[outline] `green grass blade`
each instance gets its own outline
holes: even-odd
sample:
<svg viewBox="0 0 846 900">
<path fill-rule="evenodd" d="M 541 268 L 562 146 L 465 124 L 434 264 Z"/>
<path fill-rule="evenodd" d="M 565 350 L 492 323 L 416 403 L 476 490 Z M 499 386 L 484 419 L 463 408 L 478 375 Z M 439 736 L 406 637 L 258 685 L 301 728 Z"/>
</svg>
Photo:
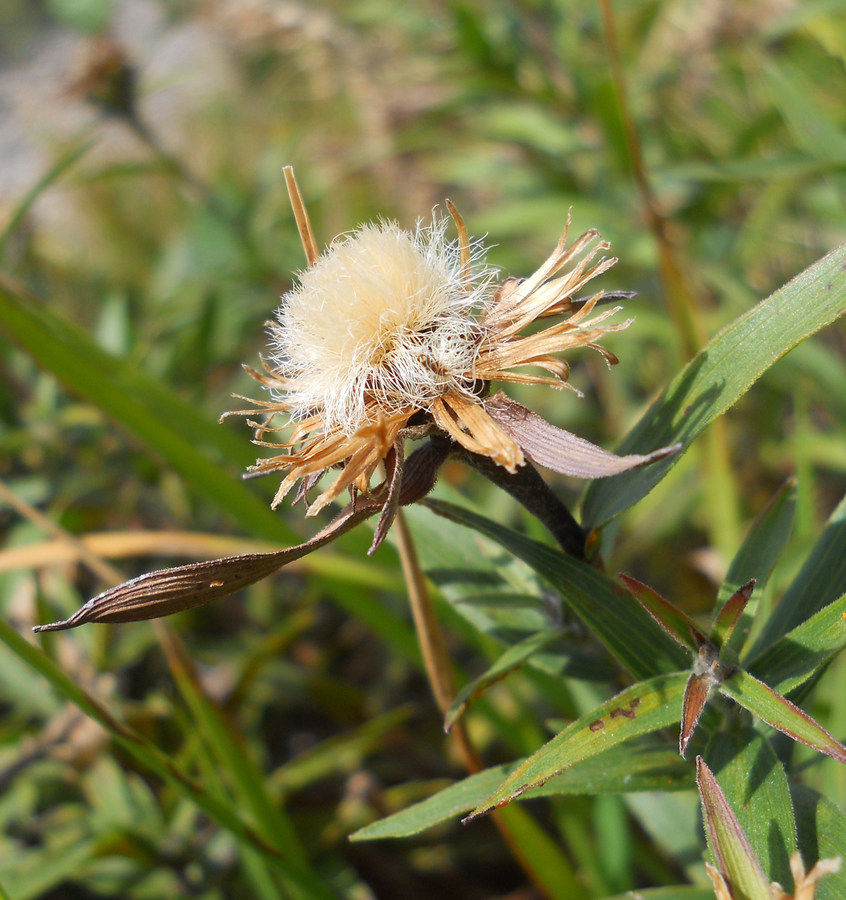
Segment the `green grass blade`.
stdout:
<svg viewBox="0 0 846 900">
<path fill-rule="evenodd" d="M 846 593 L 837 600 L 791 631 L 748 664 L 748 671 L 782 694 L 788 693 L 805 682 L 824 666 L 832 657 L 846 646 Z"/>
<path fill-rule="evenodd" d="M 244 466 L 254 458 L 249 440 L 240 440 L 233 432 L 210 419 L 130 363 L 104 352 L 77 327 L 26 301 L 21 291 L 0 276 L 0 329 L 64 383 L 69 390 L 100 408 L 105 414 L 175 470 L 196 495 L 214 504 L 234 518 L 245 532 L 284 544 L 301 542 L 281 515 L 273 512 L 267 503 L 249 490 L 240 477 Z M 384 582 L 384 572 L 368 561 L 345 560 L 337 554 L 323 553 L 307 557 L 304 564 L 313 571 L 348 577 L 364 583 Z"/>
<path fill-rule="evenodd" d="M 24 196 L 10 216 L 5 226 L 0 233 L 0 259 L 10 237 L 40 196 L 85 154 L 97 141 L 89 139 L 79 146 L 72 149 L 59 158 Z"/>
<path fill-rule="evenodd" d="M 221 772 L 225 772 L 237 808 L 248 812 L 258 831 L 268 843 L 278 847 L 286 860 L 294 860 L 306 873 L 308 869 L 307 857 L 290 820 L 279 805 L 272 801 L 265 785 L 263 775 L 249 755 L 245 743 L 217 706 L 209 700 L 198 684 L 182 649 L 173 635 L 166 634 L 164 648 L 177 685 L 193 717 L 197 733 L 209 749 Z M 320 897 L 329 900 L 334 896 L 312 872 L 309 879 L 310 883 L 307 893 L 296 882 L 285 885 L 289 892 L 299 898 Z M 250 862 L 260 879 L 267 864 L 263 859 L 257 857 Z"/>
<path fill-rule="evenodd" d="M 613 656 L 638 678 L 648 677 L 662 671 L 672 671 L 689 666 L 690 658 L 621 587 L 601 573 L 584 563 L 457 506 L 439 501 L 427 501 L 427 505 L 438 514 L 449 518 L 490 537 L 526 563 L 560 592 L 564 600 L 598 637 Z"/>
<path fill-rule="evenodd" d="M 604 794 L 651 791 L 686 790 L 693 787 L 693 778 L 690 765 L 680 758 L 675 748 L 655 740 L 612 748 L 576 765 L 526 794 L 526 798 Z M 432 796 L 356 831 L 349 839 L 356 841 L 409 837 L 445 821 L 454 820 L 482 803 L 522 762 L 518 761 L 486 769 L 444 789 Z"/>
<path fill-rule="evenodd" d="M 729 600 L 737 589 L 752 578 L 756 580 L 755 593 L 741 614 L 726 645 L 739 656 L 751 628 L 761 591 L 776 563 L 777 559 L 791 532 L 796 504 L 796 481 L 792 478 L 787 480 L 755 520 L 730 565 L 726 578 L 719 591 L 717 603 L 722 606 Z"/>
<path fill-rule="evenodd" d="M 703 756 L 715 775 L 719 777 L 720 785 L 769 880 L 775 880 L 785 886 L 790 883 L 789 857 L 796 849 L 796 827 L 788 780 L 780 762 L 768 741 L 759 733 L 750 727 L 734 734 L 720 733 L 712 736 Z"/>
<path fill-rule="evenodd" d="M 680 441 L 688 445 L 715 419 L 735 403 L 769 367 L 798 343 L 836 320 L 846 309 L 846 244 L 831 252 L 716 335 L 677 376 L 618 448 L 618 454 L 644 452 Z M 674 456 L 647 467 L 592 482 L 583 499 L 583 522 L 595 529 L 639 501 L 665 476 L 678 457 Z"/>
<path fill-rule="evenodd" d="M 846 591 L 846 496 L 831 515 L 800 571 L 771 614 L 750 654 L 760 654 L 763 649 L 806 620 Z"/>
<path fill-rule="evenodd" d="M 797 741 L 846 764 L 846 748 L 804 711 L 751 675 L 739 669 L 718 685 L 718 690 L 770 725 Z"/>
<path fill-rule="evenodd" d="M 240 813 L 229 803 L 205 790 L 186 775 L 158 748 L 139 733 L 119 722 L 102 704 L 80 687 L 37 647 L 24 640 L 9 624 L 0 618 L 0 639 L 21 659 L 48 681 L 52 688 L 101 725 L 139 764 L 167 782 L 176 792 L 192 801 L 213 820 L 240 840 L 246 842 L 282 871 L 302 890 L 304 896 L 327 897 L 326 889 L 317 890 L 311 873 L 294 860 L 282 858 L 275 842 L 267 841 L 245 822 Z"/>
<path fill-rule="evenodd" d="M 572 766 L 591 758 L 632 738 L 670 726 L 678 721 L 681 701 L 687 679 L 687 672 L 675 672 L 632 685 L 585 716 L 579 718 L 520 765 L 500 787 L 475 808 L 470 817 L 475 818 L 514 800 Z"/>
</svg>

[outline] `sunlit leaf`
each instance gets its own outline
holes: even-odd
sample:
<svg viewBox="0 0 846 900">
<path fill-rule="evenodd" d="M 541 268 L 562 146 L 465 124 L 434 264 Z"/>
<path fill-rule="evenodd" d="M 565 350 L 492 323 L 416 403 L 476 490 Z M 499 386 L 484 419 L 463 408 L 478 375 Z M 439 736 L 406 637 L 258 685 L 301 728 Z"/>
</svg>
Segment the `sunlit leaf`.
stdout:
<svg viewBox="0 0 846 900">
<path fill-rule="evenodd" d="M 530 757 L 513 772 L 502 785 L 474 809 L 468 819 L 475 818 L 512 801 L 567 769 L 631 738 L 667 727 L 678 720 L 678 711 L 687 678 L 686 673 L 678 672 L 635 684 L 573 723 Z"/>
<path fill-rule="evenodd" d="M 717 780 L 701 758 L 697 758 L 697 779 L 699 787 L 708 842 L 716 859 L 718 868 L 737 894 L 738 900 L 771 900 L 769 884 L 751 846 Z"/>
<path fill-rule="evenodd" d="M 681 441 L 686 446 L 697 437 L 708 424 L 734 404 L 772 364 L 798 343 L 836 320 L 846 309 L 846 248 L 845 244 L 831 252 L 716 335 L 672 382 L 617 449 L 620 455 L 647 451 Z M 583 521 L 588 527 L 597 528 L 644 497 L 665 475 L 679 457 L 675 456 L 650 466 L 591 483 L 583 501 Z"/>
<path fill-rule="evenodd" d="M 781 731 L 790 737 L 840 761 L 846 763 L 846 748 L 804 711 L 743 670 L 737 669 L 732 676 L 719 685 L 720 692 L 726 695 L 773 727 Z"/>
<path fill-rule="evenodd" d="M 704 753 L 704 758 L 716 776 L 725 795 L 768 879 L 777 881 L 786 887 L 790 882 L 789 859 L 796 849 L 796 827 L 787 777 L 771 746 L 760 733 L 751 728 L 746 728 L 738 733 L 718 733 L 712 736 Z"/>
<path fill-rule="evenodd" d="M 791 631 L 749 663 L 748 671 L 768 684 L 780 693 L 788 693 L 806 681 L 839 651 L 846 647 L 846 593 L 837 600 Z"/>
</svg>

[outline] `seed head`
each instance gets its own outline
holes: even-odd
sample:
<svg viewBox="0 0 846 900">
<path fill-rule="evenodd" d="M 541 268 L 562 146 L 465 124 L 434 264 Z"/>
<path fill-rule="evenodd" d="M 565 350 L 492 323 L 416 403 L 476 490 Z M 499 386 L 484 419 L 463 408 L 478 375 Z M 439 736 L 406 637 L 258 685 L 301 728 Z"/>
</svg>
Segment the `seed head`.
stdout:
<svg viewBox="0 0 846 900">
<path fill-rule="evenodd" d="M 492 381 L 568 387 L 569 365 L 558 354 L 585 345 L 599 351 L 610 365 L 617 358 L 597 343 L 604 334 L 626 328 L 631 323 L 604 324 L 620 307 L 594 311 L 603 293 L 577 299 L 578 291 L 617 261 L 596 255 L 610 248 L 592 229 L 567 246 L 567 228 L 547 261 L 530 278 L 501 280 L 486 263 L 483 242 L 470 240 L 461 215 L 446 201 L 458 238 L 447 239 L 448 217 L 435 215 L 430 226 L 419 222 L 413 232 L 387 220 L 364 226 L 335 240 L 320 254 L 291 169 L 285 175 L 309 266 L 300 276 L 298 284 L 285 295 L 270 328 L 271 352 L 263 362 L 264 372 L 248 371 L 269 391 L 270 399 L 249 401 L 266 413 L 263 422 L 253 422 L 256 443 L 278 453 L 257 461 L 250 474 L 285 473 L 272 505 L 276 506 L 299 481 L 297 499 L 304 498 L 330 468 L 341 469 L 336 478 L 307 508 L 312 516 L 346 489 L 380 503 L 383 512 L 375 543 L 381 541 L 400 502 L 411 502 L 434 483 L 434 470 L 443 460 L 443 450 L 419 452 L 408 461 L 402 493 L 404 440 L 439 434 L 445 444 L 477 457 L 486 457 L 512 475 L 530 458 L 559 472 L 587 478 L 611 474 L 651 461 L 656 455 L 616 457 L 551 425 L 501 394 L 488 397 Z M 385 463 L 385 480 L 373 486 L 374 474 Z"/>
<path fill-rule="evenodd" d="M 350 437 L 362 427 L 409 409 L 422 409 L 446 392 L 471 392 L 483 329 L 477 318 L 493 292 L 494 272 L 484 266 L 482 245 L 476 242 L 470 266 L 463 266 L 458 242 L 446 240 L 447 219 L 439 216 L 426 228 L 420 222 L 412 233 L 389 221 L 368 225 L 335 240 L 285 297 L 270 328 L 272 349 L 268 366 L 286 385 L 271 392 L 297 422 L 319 414 L 325 431 L 337 429 Z"/>
</svg>

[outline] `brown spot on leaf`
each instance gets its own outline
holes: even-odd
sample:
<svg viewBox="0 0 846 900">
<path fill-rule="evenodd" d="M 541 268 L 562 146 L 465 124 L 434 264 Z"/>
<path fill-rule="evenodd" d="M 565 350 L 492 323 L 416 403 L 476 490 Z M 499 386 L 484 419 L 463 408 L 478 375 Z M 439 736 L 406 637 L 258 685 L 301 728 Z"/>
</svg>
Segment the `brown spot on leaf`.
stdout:
<svg viewBox="0 0 846 900">
<path fill-rule="evenodd" d="M 592 732 L 597 732 L 603 729 L 605 725 L 604 721 L 601 719 L 599 719 L 594 721 L 589 724 L 589 730 Z"/>
</svg>

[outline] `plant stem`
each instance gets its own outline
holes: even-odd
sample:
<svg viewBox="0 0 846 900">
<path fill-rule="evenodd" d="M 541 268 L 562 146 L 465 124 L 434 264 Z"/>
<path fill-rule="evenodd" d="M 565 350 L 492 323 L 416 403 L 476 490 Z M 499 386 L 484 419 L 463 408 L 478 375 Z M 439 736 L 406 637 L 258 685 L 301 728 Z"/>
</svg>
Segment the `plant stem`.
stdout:
<svg viewBox="0 0 846 900">
<path fill-rule="evenodd" d="M 442 715 L 449 709 L 456 695 L 454 675 L 443 634 L 432 603 L 409 528 L 400 509 L 393 525 L 413 618 L 427 677 L 438 708 Z M 531 882 L 542 895 L 552 899 L 554 895 L 541 872 L 537 871 L 511 826 L 500 811 L 492 813 L 492 819 L 515 859 Z M 464 721 L 460 719 L 453 725 L 451 732 L 465 768 L 471 774 L 481 771 L 483 767 L 481 759 L 472 743 Z M 511 810 L 515 814 L 523 810 Z"/>
<path fill-rule="evenodd" d="M 585 548 L 586 534 L 564 503 L 557 497 L 532 464 L 528 461 L 512 475 L 489 458 L 475 454 L 461 448 L 457 452 L 458 457 L 517 500 L 533 515 L 544 524 L 565 552 L 580 559 L 586 559 Z"/>
</svg>

